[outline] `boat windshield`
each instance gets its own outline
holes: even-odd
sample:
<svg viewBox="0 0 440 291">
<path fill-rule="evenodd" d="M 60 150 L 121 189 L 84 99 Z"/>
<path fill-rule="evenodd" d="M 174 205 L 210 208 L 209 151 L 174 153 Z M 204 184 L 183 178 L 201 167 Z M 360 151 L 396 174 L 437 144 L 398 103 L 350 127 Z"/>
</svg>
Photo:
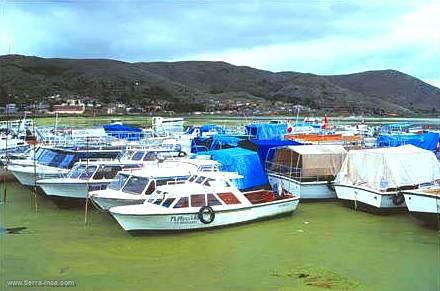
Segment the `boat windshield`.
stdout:
<svg viewBox="0 0 440 291">
<path fill-rule="evenodd" d="M 85 168 L 85 165 L 76 165 L 71 169 L 67 175 L 67 178 L 70 178 L 75 179 L 80 177 L 80 176 L 83 172 Z"/>
<path fill-rule="evenodd" d="M 131 176 L 129 180 L 127 182 L 122 191 L 127 193 L 134 194 L 142 194 L 149 181 L 149 179 L 144 177 L 141 177 Z"/>
<path fill-rule="evenodd" d="M 114 190 L 118 191 L 121 190 L 125 183 L 128 179 L 128 176 L 124 174 L 118 173 L 120 174 L 117 174 L 113 181 L 109 184 L 108 188 Z"/>
<path fill-rule="evenodd" d="M 97 167 L 95 166 L 88 166 L 88 167 L 85 165 L 79 165 L 72 168 L 72 170 L 68 173 L 67 177 L 69 178 L 76 179 L 81 179 L 85 180 L 90 178 L 93 174 L 95 171 Z"/>
<path fill-rule="evenodd" d="M 135 161 L 139 161 L 142 160 L 143 156 L 144 156 L 145 152 L 141 151 L 137 151 L 131 158 L 131 160 Z"/>
</svg>

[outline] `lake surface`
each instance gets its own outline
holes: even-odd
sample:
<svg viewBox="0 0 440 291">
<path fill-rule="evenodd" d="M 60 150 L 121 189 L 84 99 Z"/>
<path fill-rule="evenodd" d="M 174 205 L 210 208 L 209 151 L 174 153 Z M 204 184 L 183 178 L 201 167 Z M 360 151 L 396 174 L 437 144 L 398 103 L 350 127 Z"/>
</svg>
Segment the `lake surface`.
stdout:
<svg viewBox="0 0 440 291">
<path fill-rule="evenodd" d="M 207 231 L 161 235 L 132 236 L 124 232 L 108 214 L 93 210 L 88 212 L 88 224 L 84 225 L 84 211 L 80 209 L 63 210 L 58 208 L 48 199 L 38 195 L 38 210 L 35 210 L 32 191 L 13 182 L 7 183 L 7 202 L 0 205 L 0 227 L 28 227 L 19 234 L 0 233 L 0 290 L 6 289 L 7 280 L 74 280 L 77 288 L 71 289 L 120 290 L 162 289 L 169 290 L 218 290 L 222 289 L 265 290 L 354 290 L 440 290 L 440 232 L 419 226 L 408 214 L 381 216 L 353 210 L 345 207 L 339 202 L 300 203 L 296 212 L 291 216 L 243 225 Z M 2 193 L 4 185 L 0 185 Z"/>
</svg>

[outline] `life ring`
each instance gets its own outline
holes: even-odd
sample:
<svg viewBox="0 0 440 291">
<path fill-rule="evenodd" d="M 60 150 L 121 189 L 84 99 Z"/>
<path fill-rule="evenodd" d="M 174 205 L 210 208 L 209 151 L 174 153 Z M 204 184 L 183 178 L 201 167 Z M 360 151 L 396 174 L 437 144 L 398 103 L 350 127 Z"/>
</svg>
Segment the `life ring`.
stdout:
<svg viewBox="0 0 440 291">
<path fill-rule="evenodd" d="M 213 222 L 215 218 L 215 213 L 211 206 L 204 206 L 202 207 L 201 207 L 198 213 L 198 217 L 201 222 L 205 224 L 209 224 Z M 209 218 L 207 219 L 206 220 L 205 215 L 209 215 Z"/>
<path fill-rule="evenodd" d="M 178 157 L 184 157 L 188 154 L 185 153 L 187 152 L 181 151 L 178 153 Z"/>
<path fill-rule="evenodd" d="M 393 204 L 397 206 L 398 205 L 400 205 L 404 203 L 405 199 L 403 194 L 401 193 L 397 193 L 399 194 L 393 195 L 392 200 Z"/>
</svg>

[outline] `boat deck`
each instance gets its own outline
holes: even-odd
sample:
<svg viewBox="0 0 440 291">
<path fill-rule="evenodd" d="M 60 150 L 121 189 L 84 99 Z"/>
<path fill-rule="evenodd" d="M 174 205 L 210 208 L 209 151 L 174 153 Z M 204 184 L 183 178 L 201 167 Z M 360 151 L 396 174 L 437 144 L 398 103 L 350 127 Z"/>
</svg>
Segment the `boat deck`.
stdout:
<svg viewBox="0 0 440 291">
<path fill-rule="evenodd" d="M 292 198 L 293 196 L 289 194 L 285 194 L 281 197 L 275 196 L 273 191 L 269 190 L 257 190 L 259 191 L 255 191 L 244 193 L 244 195 L 253 205 L 258 204 L 271 202 L 279 200 L 283 200 L 285 199 Z"/>
</svg>

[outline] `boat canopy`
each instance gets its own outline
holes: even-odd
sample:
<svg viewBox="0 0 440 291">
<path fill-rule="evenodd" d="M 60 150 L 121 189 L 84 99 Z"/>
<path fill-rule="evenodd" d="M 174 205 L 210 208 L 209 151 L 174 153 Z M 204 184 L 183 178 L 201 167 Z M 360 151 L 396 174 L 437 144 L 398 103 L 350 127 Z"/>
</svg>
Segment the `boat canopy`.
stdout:
<svg viewBox="0 0 440 291">
<path fill-rule="evenodd" d="M 410 145 L 403 145 L 405 146 L 371 149 L 349 151 L 336 180 L 337 184 L 364 186 L 379 190 L 383 190 L 408 186 L 412 186 L 431 182 L 440 179 L 440 165 L 436 157 L 432 152 Z"/>
<path fill-rule="evenodd" d="M 280 147 L 272 149 L 273 153 L 269 152 L 266 166 L 268 170 L 277 172 L 281 171 L 290 172 L 296 172 L 295 176 L 302 177 L 331 176 L 335 176 L 339 171 L 347 153 L 343 146 L 339 145 L 299 145 L 295 146 Z"/>
<path fill-rule="evenodd" d="M 131 141 L 137 141 L 141 139 L 141 135 L 142 131 L 140 128 L 133 127 L 117 123 L 112 123 L 114 124 L 107 124 L 103 126 L 104 129 L 106 133 L 110 136 L 121 139 L 125 139 Z"/>
<path fill-rule="evenodd" d="M 389 146 L 394 147 L 407 144 L 410 144 L 426 150 L 436 150 L 439 142 L 439 133 L 429 132 L 428 133 L 416 134 L 383 134 L 379 136 L 376 141 L 376 145 L 383 147 L 384 146 Z"/>
<path fill-rule="evenodd" d="M 283 135 L 288 133 L 287 129 L 288 127 L 287 123 L 274 124 L 272 123 L 255 123 L 253 124 L 249 124 L 245 126 L 245 131 L 247 136 L 253 136 L 258 139 L 262 140 L 281 139 Z"/>
</svg>

